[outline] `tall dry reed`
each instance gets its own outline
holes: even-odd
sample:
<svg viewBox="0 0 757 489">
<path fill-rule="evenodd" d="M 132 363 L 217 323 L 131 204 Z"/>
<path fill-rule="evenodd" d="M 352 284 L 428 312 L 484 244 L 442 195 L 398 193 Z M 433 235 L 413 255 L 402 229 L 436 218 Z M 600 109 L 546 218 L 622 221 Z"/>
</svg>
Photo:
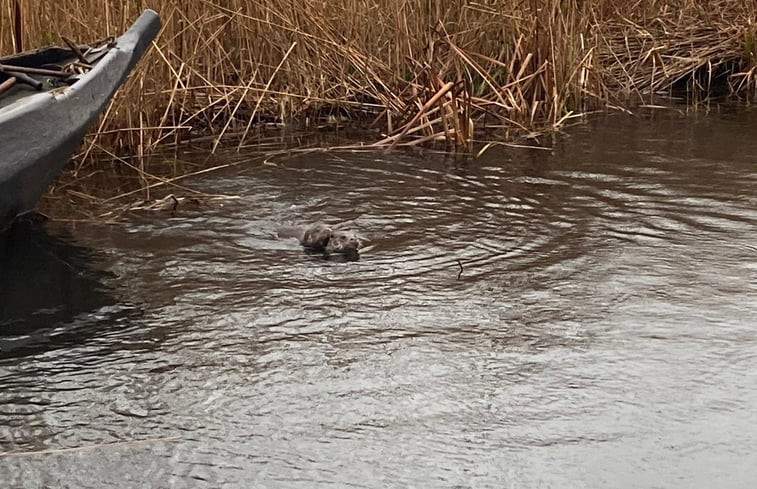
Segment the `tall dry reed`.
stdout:
<svg viewBox="0 0 757 489">
<path fill-rule="evenodd" d="M 144 7 L 159 11 L 166 26 L 154 46 L 116 98 L 85 149 L 146 153 L 164 143 L 177 143 L 194 136 L 210 136 L 215 144 L 249 141 L 260 121 L 300 122 L 326 116 L 373 122 L 384 134 L 379 143 L 390 146 L 440 140 L 451 146 L 464 146 L 483 125 L 506 134 L 539 131 L 559 126 L 572 116 L 597 109 L 648 101 L 655 95 L 676 88 L 704 97 L 717 86 L 746 97 L 755 94 L 755 3 L 741 0 L 634 0 L 626 3 L 615 0 L 454 0 L 446 2 L 423 0 L 159 0 L 96 1 L 92 0 L 22 0 L 24 43 L 26 47 L 59 42 L 60 35 L 84 41 L 122 32 Z M 13 0 L 0 0 L 0 52 L 13 51 Z"/>
</svg>

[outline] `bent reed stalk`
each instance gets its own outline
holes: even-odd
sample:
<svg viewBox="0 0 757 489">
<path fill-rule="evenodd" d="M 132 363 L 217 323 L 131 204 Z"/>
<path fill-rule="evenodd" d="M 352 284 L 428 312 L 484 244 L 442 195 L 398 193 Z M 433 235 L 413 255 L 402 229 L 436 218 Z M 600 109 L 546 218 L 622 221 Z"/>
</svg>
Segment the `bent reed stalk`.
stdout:
<svg viewBox="0 0 757 489">
<path fill-rule="evenodd" d="M 102 147 L 116 153 L 147 154 L 164 143 L 179 143 L 194 136 L 213 136 L 215 145 L 231 142 L 244 145 L 253 125 L 263 122 L 303 122 L 328 119 L 370 121 L 383 132 L 376 145 L 390 147 L 441 141 L 450 148 L 467 147 L 477 128 L 495 129 L 507 137 L 557 128 L 572 117 L 589 111 L 647 102 L 676 88 L 700 100 L 719 88 L 741 97 L 753 97 L 757 84 L 755 77 L 755 3 L 741 0 L 635 0 L 630 2 L 567 0 L 462 0 L 443 2 L 427 0 L 345 0 L 338 2 L 307 0 L 146 0 L 136 1 L 42 0 L 22 3 L 24 47 L 61 43 L 61 35 L 82 42 L 120 33 L 147 7 L 157 10 L 165 27 L 151 50 L 115 98 L 84 150 Z M 0 52 L 10 53 L 14 47 L 13 0 L 0 0 Z"/>
</svg>

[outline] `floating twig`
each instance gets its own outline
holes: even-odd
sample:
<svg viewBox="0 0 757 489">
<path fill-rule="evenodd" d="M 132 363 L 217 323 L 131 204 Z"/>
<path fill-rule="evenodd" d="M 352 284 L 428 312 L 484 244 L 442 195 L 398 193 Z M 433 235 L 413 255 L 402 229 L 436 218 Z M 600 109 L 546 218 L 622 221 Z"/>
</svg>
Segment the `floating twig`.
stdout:
<svg viewBox="0 0 757 489">
<path fill-rule="evenodd" d="M 456 260 L 459 267 L 459 272 L 457 278 L 459 281 L 463 272 L 463 267 L 460 259 L 458 259 Z"/>
</svg>

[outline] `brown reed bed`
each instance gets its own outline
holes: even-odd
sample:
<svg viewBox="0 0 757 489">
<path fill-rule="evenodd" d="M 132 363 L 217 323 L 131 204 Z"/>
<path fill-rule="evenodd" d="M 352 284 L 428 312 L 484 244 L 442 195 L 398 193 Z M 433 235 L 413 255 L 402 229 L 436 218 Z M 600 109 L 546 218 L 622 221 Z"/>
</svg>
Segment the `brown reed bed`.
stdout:
<svg viewBox="0 0 757 489">
<path fill-rule="evenodd" d="M 753 97 L 757 86 L 755 79 L 755 3 L 741 0 L 633 0 L 625 3 L 614 0 L 461 0 L 445 2 L 426 0 L 344 0 L 336 3 L 311 0 L 144 0 L 138 1 L 42 0 L 21 3 L 23 15 L 23 40 L 26 47 L 60 42 L 60 36 L 84 41 L 122 32 L 144 7 L 161 13 L 165 27 L 146 58 L 116 97 L 82 149 L 78 168 L 87 163 L 87 156 L 103 148 L 115 154 L 144 155 L 164 146 L 203 137 L 213 145 L 248 144 L 266 123 L 311 124 L 335 120 L 376 129 L 373 145 L 381 147 L 438 143 L 449 149 L 466 148 L 474 138 L 509 138 L 552 130 L 587 112 L 654 102 L 654 98 L 680 92 L 692 103 L 723 92 L 742 97 Z M 0 52 L 13 51 L 13 0 L 0 0 Z"/>
</svg>

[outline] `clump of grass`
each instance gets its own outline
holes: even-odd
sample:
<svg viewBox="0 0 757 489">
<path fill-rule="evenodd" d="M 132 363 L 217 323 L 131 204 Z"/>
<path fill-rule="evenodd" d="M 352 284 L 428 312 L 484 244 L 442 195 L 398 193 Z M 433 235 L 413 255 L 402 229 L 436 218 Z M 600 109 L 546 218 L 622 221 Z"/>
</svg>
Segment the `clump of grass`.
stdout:
<svg viewBox="0 0 757 489">
<path fill-rule="evenodd" d="M 656 95 L 681 89 L 701 100 L 719 87 L 741 97 L 755 95 L 755 3 L 738 0 L 636 0 L 632 2 L 561 0 L 513 0 L 432 2 L 427 0 L 344 0 L 336 3 L 311 0 L 154 0 L 137 1 L 43 0 L 21 3 L 24 15 L 23 34 L 26 47 L 49 43 L 63 35 L 80 41 L 121 33 L 144 7 L 160 11 L 165 27 L 152 50 L 119 93 L 85 147 L 84 155 L 103 147 L 112 152 L 145 154 L 164 144 L 177 144 L 194 137 L 210 137 L 214 144 L 243 144 L 254 137 L 262 122 L 297 123 L 334 118 L 360 123 L 369 122 L 383 134 L 376 137 L 378 145 L 392 146 L 442 141 L 450 148 L 466 147 L 480 129 L 493 130 L 506 137 L 550 130 L 588 111 L 648 102 Z M 13 50 L 12 13 L 14 0 L 0 0 L 0 51 Z"/>
</svg>

